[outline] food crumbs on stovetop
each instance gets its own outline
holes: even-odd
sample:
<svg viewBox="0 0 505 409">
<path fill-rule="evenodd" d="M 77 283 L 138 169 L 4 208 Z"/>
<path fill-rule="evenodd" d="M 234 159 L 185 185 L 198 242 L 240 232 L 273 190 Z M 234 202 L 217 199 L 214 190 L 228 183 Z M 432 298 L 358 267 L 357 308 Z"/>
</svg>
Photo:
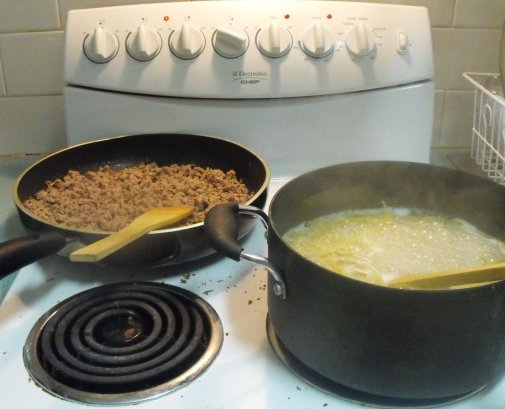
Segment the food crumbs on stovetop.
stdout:
<svg viewBox="0 0 505 409">
<path fill-rule="evenodd" d="M 190 278 L 191 274 L 190 273 L 186 273 L 184 274 L 183 274 L 180 280 L 181 283 L 183 284 L 187 284 Z"/>
</svg>

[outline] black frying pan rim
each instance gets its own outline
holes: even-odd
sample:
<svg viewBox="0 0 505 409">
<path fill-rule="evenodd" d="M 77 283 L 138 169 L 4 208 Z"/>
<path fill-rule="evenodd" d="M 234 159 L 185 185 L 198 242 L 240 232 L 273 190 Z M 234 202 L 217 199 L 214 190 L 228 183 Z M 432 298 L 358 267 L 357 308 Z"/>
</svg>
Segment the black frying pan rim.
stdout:
<svg viewBox="0 0 505 409">
<path fill-rule="evenodd" d="M 40 223 L 45 227 L 49 227 L 63 232 L 70 236 L 78 234 L 90 234 L 102 236 L 108 236 L 115 232 L 75 228 L 64 224 L 54 223 L 35 214 L 26 208 L 20 199 L 18 193 L 18 189 L 27 174 L 35 167 L 51 158 L 71 150 L 76 150 L 86 145 L 95 145 L 109 141 L 113 139 L 135 137 L 164 134 L 165 135 L 177 135 L 182 136 L 186 135 L 190 136 L 203 137 L 227 143 L 235 146 L 248 152 L 258 160 L 262 165 L 265 171 L 265 177 L 262 185 L 255 193 L 245 204 L 250 205 L 263 194 L 269 184 L 270 178 L 270 171 L 265 161 L 257 154 L 252 150 L 239 143 L 220 137 L 204 134 L 196 134 L 176 133 L 133 134 L 123 135 L 112 137 L 102 138 L 73 145 L 63 148 L 46 155 L 32 164 L 19 175 L 13 187 L 13 195 L 15 204 L 19 211 Z M 195 228 L 202 227 L 205 222 L 200 222 L 189 225 L 171 228 L 154 230 L 148 233 L 152 235 L 189 230 Z"/>
</svg>

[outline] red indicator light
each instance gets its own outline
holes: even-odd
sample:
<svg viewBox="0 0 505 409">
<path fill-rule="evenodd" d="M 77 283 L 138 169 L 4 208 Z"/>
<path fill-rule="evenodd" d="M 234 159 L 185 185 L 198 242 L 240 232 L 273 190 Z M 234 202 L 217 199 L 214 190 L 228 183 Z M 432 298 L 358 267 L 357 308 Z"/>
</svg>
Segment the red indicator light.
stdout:
<svg viewBox="0 0 505 409">
<path fill-rule="evenodd" d="M 285 19 L 289 19 L 290 17 L 290 15 L 289 14 L 285 14 L 284 17 Z"/>
<path fill-rule="evenodd" d="M 164 16 L 163 19 L 166 23 L 167 20 L 168 22 L 170 18 L 168 17 L 170 16 Z"/>
<path fill-rule="evenodd" d="M 328 14 L 327 17 L 327 19 L 332 19 L 332 15 L 330 14 Z"/>
</svg>

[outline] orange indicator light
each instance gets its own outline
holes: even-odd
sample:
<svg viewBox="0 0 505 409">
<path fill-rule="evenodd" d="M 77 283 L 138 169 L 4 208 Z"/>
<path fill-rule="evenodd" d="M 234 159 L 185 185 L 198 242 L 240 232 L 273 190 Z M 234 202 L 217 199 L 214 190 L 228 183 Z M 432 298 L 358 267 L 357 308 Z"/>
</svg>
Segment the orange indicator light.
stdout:
<svg viewBox="0 0 505 409">
<path fill-rule="evenodd" d="M 169 21 L 170 17 L 168 16 L 164 16 L 163 19 L 165 22 L 168 21 Z"/>
<path fill-rule="evenodd" d="M 328 14 L 327 17 L 327 19 L 332 19 L 332 14 Z"/>
<path fill-rule="evenodd" d="M 285 19 L 289 19 L 290 17 L 290 15 L 289 14 L 285 14 L 284 17 Z"/>
</svg>

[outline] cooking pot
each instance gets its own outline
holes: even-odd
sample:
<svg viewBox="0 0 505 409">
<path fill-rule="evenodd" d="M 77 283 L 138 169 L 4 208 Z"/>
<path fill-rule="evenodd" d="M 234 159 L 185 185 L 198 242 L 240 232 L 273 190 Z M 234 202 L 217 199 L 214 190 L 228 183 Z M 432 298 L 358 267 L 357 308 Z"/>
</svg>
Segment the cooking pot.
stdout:
<svg viewBox="0 0 505 409">
<path fill-rule="evenodd" d="M 300 255 L 282 239 L 288 230 L 309 220 L 343 210 L 381 208 L 384 202 L 392 207 L 425 209 L 467 220 L 483 231 L 505 241 L 505 188 L 487 179 L 456 170 L 417 163 L 393 162 L 358 162 L 332 166 L 314 171 L 295 178 L 280 189 L 271 202 L 268 215 L 250 206 L 220 205 L 212 209 L 206 217 L 205 224 L 209 240 L 218 251 L 236 260 L 244 259 L 262 264 L 270 271 L 268 282 L 268 336 L 277 355 L 298 374 L 319 387 L 337 393 L 344 390 L 380 402 L 383 397 L 396 402 L 445 402 L 477 391 L 504 375 L 505 359 L 505 281 L 468 288 L 436 290 L 414 290 L 389 288 L 356 280 L 325 269 Z M 235 219 L 237 213 L 258 214 L 268 227 L 268 258 L 248 253 L 236 242 Z"/>
<path fill-rule="evenodd" d="M 111 233 L 73 228 L 48 221 L 37 216 L 24 206 L 24 201 L 45 187 L 45 181 L 61 178 L 71 169 L 83 173 L 108 164 L 112 169 L 153 162 L 161 166 L 175 164 L 194 164 L 201 167 L 211 167 L 227 171 L 233 168 L 239 177 L 254 194 L 248 203 L 261 207 L 265 203 L 270 172 L 263 160 L 250 150 L 238 144 L 219 138 L 201 135 L 179 134 L 145 134 L 104 139 L 73 146 L 54 153 L 35 163 L 21 174 L 14 187 L 14 201 L 22 222 L 33 234 L 0 244 L 0 278 L 30 263 L 55 252 L 65 255 L 78 248 L 103 238 Z M 129 267 L 142 266 L 156 266 L 180 263 L 206 256 L 214 252 L 205 239 L 202 222 L 186 226 L 155 230 L 102 260 L 103 264 Z M 251 219 L 244 218 L 240 221 L 239 236 L 244 236 L 255 225 Z"/>
</svg>

